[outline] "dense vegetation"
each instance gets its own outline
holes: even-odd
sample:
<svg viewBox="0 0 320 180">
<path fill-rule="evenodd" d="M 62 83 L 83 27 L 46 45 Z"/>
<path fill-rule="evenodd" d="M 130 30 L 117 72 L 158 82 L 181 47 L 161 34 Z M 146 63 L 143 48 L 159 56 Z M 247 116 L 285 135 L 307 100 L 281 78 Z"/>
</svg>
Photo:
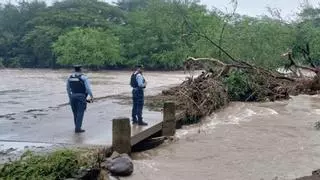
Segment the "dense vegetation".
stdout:
<svg viewBox="0 0 320 180">
<path fill-rule="evenodd" d="M 60 150 L 48 155 L 44 156 L 36 155 L 29 151 L 25 152 L 22 156 L 20 160 L 15 161 L 0 166 L 0 179 L 9 180 L 13 180 L 17 179 L 22 180 L 28 180 L 32 179 L 37 180 L 45 179 L 48 180 L 52 180 L 63 179 L 71 177 L 82 167 L 89 167 L 87 159 L 81 161 L 81 156 L 80 152 L 73 151 L 69 150 Z"/>
<path fill-rule="evenodd" d="M 320 7 L 304 6 L 297 19 L 291 22 L 286 22 L 274 11 L 270 17 L 265 16 L 257 18 L 239 15 L 235 13 L 224 13 L 216 9 L 209 10 L 204 6 L 195 1 L 161 0 L 119 0 L 117 4 L 113 5 L 97 0 L 64 0 L 48 6 L 45 2 L 35 0 L 27 2 L 23 1 L 17 4 L 1 4 L 0 9 L 0 66 L 11 67 L 24 67 L 39 68 L 48 67 L 53 68 L 67 66 L 80 63 L 95 68 L 125 68 L 140 63 L 151 69 L 174 69 L 181 68 L 183 60 L 188 56 L 199 57 L 213 57 L 226 61 L 230 58 L 211 43 L 208 38 L 224 49 L 234 58 L 249 61 L 255 64 L 272 68 L 282 64 L 280 55 L 290 49 L 294 50 L 293 56 L 300 59 L 307 43 L 310 48 L 310 57 L 314 60 L 320 59 Z M 232 0 L 233 4 L 236 5 L 236 1 Z"/>
</svg>

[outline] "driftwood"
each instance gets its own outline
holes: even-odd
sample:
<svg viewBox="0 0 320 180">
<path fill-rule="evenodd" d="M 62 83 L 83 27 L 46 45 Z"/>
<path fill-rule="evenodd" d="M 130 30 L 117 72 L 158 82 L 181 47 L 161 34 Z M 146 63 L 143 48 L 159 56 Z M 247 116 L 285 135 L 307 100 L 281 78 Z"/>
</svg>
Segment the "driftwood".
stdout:
<svg viewBox="0 0 320 180">
<path fill-rule="evenodd" d="M 182 110 L 189 119 L 199 118 L 210 114 L 214 111 L 225 106 L 232 100 L 243 101 L 273 101 L 283 99 L 288 99 L 290 94 L 301 94 L 299 93 L 315 94 L 320 88 L 320 78 L 316 77 L 312 79 L 297 77 L 288 77 L 276 71 L 272 71 L 264 68 L 258 67 L 247 62 L 234 59 L 231 63 L 226 63 L 218 59 L 212 58 L 200 58 L 188 57 L 184 63 L 184 70 L 186 71 L 205 70 L 196 77 L 189 77 L 180 85 L 164 91 L 159 95 L 147 98 L 147 102 L 154 101 L 160 102 L 158 101 L 170 100 L 176 102 L 178 110 Z M 243 96 L 238 99 L 233 99 L 232 93 L 229 89 L 229 85 L 225 83 L 225 79 L 237 71 L 241 71 L 241 73 L 245 74 L 246 80 L 250 86 Z M 302 68 L 313 72 L 317 72 L 316 68 L 310 67 L 306 67 L 295 64 L 292 67 Z"/>
<path fill-rule="evenodd" d="M 191 69 L 194 70 L 195 68 L 199 69 L 201 68 L 207 71 L 211 71 L 214 69 L 214 65 L 218 65 L 222 67 L 220 71 L 216 77 L 220 77 L 229 73 L 229 72 L 232 68 L 249 69 L 262 73 L 277 79 L 283 79 L 291 81 L 295 81 L 295 79 L 287 77 L 277 72 L 272 72 L 266 69 L 261 68 L 248 63 L 247 62 L 234 60 L 237 64 L 228 64 L 221 61 L 217 59 L 211 58 L 200 58 L 188 57 L 184 63 L 184 68 L 186 72 L 187 69 Z"/>
</svg>

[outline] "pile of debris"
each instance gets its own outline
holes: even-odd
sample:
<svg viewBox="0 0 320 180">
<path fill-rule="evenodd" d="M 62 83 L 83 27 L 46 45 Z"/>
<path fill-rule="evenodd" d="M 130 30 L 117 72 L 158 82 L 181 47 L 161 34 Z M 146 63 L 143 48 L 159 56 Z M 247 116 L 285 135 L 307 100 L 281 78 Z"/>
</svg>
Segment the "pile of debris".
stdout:
<svg viewBox="0 0 320 180">
<path fill-rule="evenodd" d="M 224 86 L 222 82 L 210 77 L 209 73 L 204 73 L 196 78 L 189 78 L 180 85 L 172 88 L 168 90 L 163 91 L 161 96 L 168 97 L 176 102 L 178 110 L 184 110 L 187 117 L 200 117 L 210 114 L 215 110 L 219 109 L 227 104 L 228 104 L 229 100 L 227 90 L 225 86 Z"/>
<path fill-rule="evenodd" d="M 194 58 L 190 57 L 184 62 L 185 71 L 192 72 L 196 70 L 203 69 L 204 71 L 197 77 L 189 77 L 180 85 L 164 91 L 159 95 L 147 98 L 147 104 L 152 106 L 152 102 L 157 102 L 157 105 L 161 105 L 165 101 L 174 101 L 177 105 L 177 109 L 185 112 L 185 117 L 189 119 L 199 119 L 210 114 L 214 111 L 223 107 L 229 103 L 229 101 L 273 101 L 277 100 L 288 99 L 291 95 L 295 95 L 303 93 L 308 94 L 316 94 L 320 88 L 320 76 L 318 75 L 312 77 L 294 76 L 290 77 L 277 71 L 273 71 L 258 67 L 243 61 L 236 61 L 233 63 L 227 64 L 219 60 L 211 58 Z M 317 74 L 318 74 L 318 70 L 315 68 L 306 68 L 309 70 Z"/>
</svg>

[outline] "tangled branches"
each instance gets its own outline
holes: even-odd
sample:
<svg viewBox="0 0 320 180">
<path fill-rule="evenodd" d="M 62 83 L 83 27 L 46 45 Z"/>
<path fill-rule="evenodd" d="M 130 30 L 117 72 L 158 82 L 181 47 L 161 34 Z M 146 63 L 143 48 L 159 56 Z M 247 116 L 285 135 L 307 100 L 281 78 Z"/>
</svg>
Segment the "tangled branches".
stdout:
<svg viewBox="0 0 320 180">
<path fill-rule="evenodd" d="M 163 91 L 162 95 L 166 96 L 170 96 L 175 98 L 178 108 L 178 109 L 182 109 L 186 112 L 186 116 L 191 117 L 202 117 L 210 114 L 214 111 L 222 107 L 227 104 L 228 104 L 229 100 L 228 96 L 227 91 L 223 83 L 212 78 L 209 73 L 203 73 L 195 79 L 190 78 L 182 83 L 180 86 L 172 88 L 166 91 Z"/>
<path fill-rule="evenodd" d="M 312 79 L 291 78 L 287 77 L 276 71 L 272 71 L 252 65 L 246 62 L 234 60 L 232 64 L 225 63 L 217 59 L 209 58 L 197 58 L 189 57 L 184 63 L 184 70 L 191 72 L 200 69 L 206 70 L 196 77 L 190 77 L 181 84 L 168 90 L 163 91 L 162 94 L 148 99 L 147 101 L 153 101 L 162 102 L 166 100 L 176 101 L 178 110 L 184 111 L 187 118 L 197 119 L 209 115 L 214 111 L 226 105 L 231 101 L 272 101 L 284 99 L 288 99 L 291 94 L 297 94 L 304 93 L 313 94 L 320 90 L 320 79 L 318 75 Z"/>
</svg>

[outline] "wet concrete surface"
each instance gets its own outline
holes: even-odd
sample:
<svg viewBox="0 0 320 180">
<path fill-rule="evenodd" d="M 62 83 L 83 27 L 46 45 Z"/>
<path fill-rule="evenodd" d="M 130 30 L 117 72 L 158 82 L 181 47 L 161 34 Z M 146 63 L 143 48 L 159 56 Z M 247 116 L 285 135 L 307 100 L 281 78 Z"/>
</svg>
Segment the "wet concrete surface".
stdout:
<svg viewBox="0 0 320 180">
<path fill-rule="evenodd" d="M 1 121 L 0 141 L 34 142 L 49 143 L 53 144 L 57 143 L 62 144 L 84 144 L 91 145 L 89 144 L 104 145 L 111 145 L 112 139 L 112 119 L 118 117 L 130 117 L 131 113 L 131 105 L 119 105 L 119 100 L 112 99 L 102 100 L 88 105 L 87 111 L 85 113 L 83 127 L 87 132 L 75 135 L 74 130 L 73 117 L 70 106 L 64 106 L 54 110 L 48 110 L 39 115 L 37 112 L 17 114 L 11 117 L 16 120 L 11 120 Z M 149 123 L 150 127 L 162 120 L 161 112 L 148 111 L 146 108 L 144 111 L 144 120 Z M 132 134 L 145 130 L 149 126 L 141 128 L 133 128 Z"/>
<path fill-rule="evenodd" d="M 307 96 L 301 95 L 287 101 L 268 103 L 233 103 L 228 107 L 205 119 L 202 124 L 186 127 L 177 131 L 176 140 L 165 144 L 155 149 L 139 153 L 134 154 L 134 158 L 135 170 L 133 176 L 123 179 L 136 180 L 173 180 L 177 179 L 190 180 L 196 179 L 207 180 L 271 180 L 275 179 L 280 180 L 294 179 L 299 177 L 311 175 L 312 171 L 320 168 L 320 132 L 314 128 L 314 122 L 319 121 L 320 111 L 320 100 L 319 96 Z"/>
<path fill-rule="evenodd" d="M 131 105 L 119 105 L 120 100 L 112 99 L 105 99 L 94 103 L 89 104 L 84 118 L 83 127 L 87 132 L 79 134 L 74 133 L 73 117 L 70 106 L 65 106 L 55 109 L 41 111 L 42 116 L 36 111 L 25 113 L 25 112 L 10 116 L 15 120 L 0 120 L 0 125 L 1 129 L 0 134 L 0 164 L 19 158 L 27 149 L 37 153 L 44 153 L 63 148 L 87 147 L 98 146 L 109 147 L 112 143 L 112 119 L 118 117 L 130 117 L 131 111 Z M 132 126 L 132 136 L 142 132 L 162 121 L 162 117 L 161 112 L 148 111 L 146 108 L 144 111 L 144 120 L 150 124 L 147 126 Z"/>
</svg>

